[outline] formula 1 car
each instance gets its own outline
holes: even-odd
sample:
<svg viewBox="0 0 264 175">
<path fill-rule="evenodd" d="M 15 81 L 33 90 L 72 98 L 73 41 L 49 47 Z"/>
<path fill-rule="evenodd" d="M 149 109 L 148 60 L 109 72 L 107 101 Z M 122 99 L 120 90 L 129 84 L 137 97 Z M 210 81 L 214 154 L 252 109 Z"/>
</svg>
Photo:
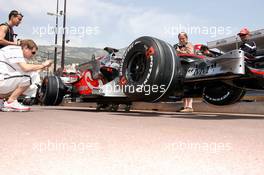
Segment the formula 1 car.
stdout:
<svg viewBox="0 0 264 175">
<path fill-rule="evenodd" d="M 169 44 L 161 40 L 151 37 L 144 36 L 135 40 L 126 50 L 119 66 L 114 67 L 109 59 L 109 65 L 100 66 L 99 62 L 90 63 L 84 68 L 82 64 L 79 69 L 79 73 L 73 75 L 75 81 L 69 82 L 62 81 L 60 77 L 53 76 L 45 78 L 41 88 L 42 100 L 45 105 L 56 105 L 60 104 L 65 94 L 69 93 L 73 96 L 78 96 L 86 101 L 98 103 L 98 108 L 110 104 L 118 105 L 123 103 L 129 106 L 135 101 L 155 102 L 166 101 L 173 101 L 180 100 L 187 97 L 202 97 L 204 101 L 211 104 L 220 106 L 232 104 L 238 102 L 245 94 L 248 89 L 264 90 L 264 54 L 263 50 L 258 51 L 257 56 L 253 59 L 248 59 L 243 51 L 239 50 L 234 50 L 224 53 L 214 52 L 214 57 L 208 57 L 200 55 L 190 54 L 177 55 L 175 49 Z M 108 58 L 112 58 L 114 54 L 117 50 L 110 48 L 106 49 L 109 53 Z M 113 110 L 117 110 L 116 106 L 112 106 Z"/>
<path fill-rule="evenodd" d="M 66 73 L 66 72 L 61 76 L 49 76 L 45 77 L 41 86 L 38 92 L 39 101 L 45 105 L 58 105 L 62 102 L 64 95 L 69 96 L 73 100 L 79 97 L 82 102 L 93 102 L 97 103 L 97 110 L 105 109 L 109 111 L 117 111 L 120 104 L 124 104 L 124 110 L 129 111 L 132 103 L 125 94 L 121 92 L 114 89 L 116 82 L 119 81 L 119 76 L 120 66 L 122 58 L 116 57 L 117 49 L 106 47 L 104 50 L 109 54 L 98 58 L 93 57 L 91 61 L 82 64 L 78 66 L 76 72 Z M 104 88 L 107 89 L 103 92 L 101 92 L 100 88 Z"/>
</svg>

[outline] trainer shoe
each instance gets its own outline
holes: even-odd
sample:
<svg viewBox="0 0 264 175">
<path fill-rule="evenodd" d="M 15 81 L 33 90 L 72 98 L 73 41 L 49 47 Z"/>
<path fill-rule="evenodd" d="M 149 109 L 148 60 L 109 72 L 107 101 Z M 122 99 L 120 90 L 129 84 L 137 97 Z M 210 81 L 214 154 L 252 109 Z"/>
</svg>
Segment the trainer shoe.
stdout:
<svg viewBox="0 0 264 175">
<path fill-rule="evenodd" d="M 180 112 L 187 113 L 192 113 L 194 111 L 193 108 L 187 107 L 181 110 L 180 111 Z"/>
<path fill-rule="evenodd" d="M 2 111 L 7 112 L 26 112 L 30 111 L 30 108 L 21 104 L 16 100 L 10 103 L 6 102 L 8 101 L 4 102 L 4 108 L 3 106 Z"/>
<path fill-rule="evenodd" d="M 182 107 L 181 108 L 176 111 L 176 112 L 180 112 L 186 108 Z"/>
</svg>

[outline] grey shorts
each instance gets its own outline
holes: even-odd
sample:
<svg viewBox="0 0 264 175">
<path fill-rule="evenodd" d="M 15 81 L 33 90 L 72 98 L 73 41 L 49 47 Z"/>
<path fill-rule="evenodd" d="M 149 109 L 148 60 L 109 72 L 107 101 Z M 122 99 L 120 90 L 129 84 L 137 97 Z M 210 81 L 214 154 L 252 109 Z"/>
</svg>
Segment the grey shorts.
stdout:
<svg viewBox="0 0 264 175">
<path fill-rule="evenodd" d="M 28 75 L 22 75 L 18 73 L 14 73 L 6 75 L 5 76 L 4 80 L 1 80 L 0 83 L 0 94 L 8 94 L 13 92 L 18 87 L 23 87 L 30 86 L 32 84 L 31 79 L 32 78 Z"/>
</svg>

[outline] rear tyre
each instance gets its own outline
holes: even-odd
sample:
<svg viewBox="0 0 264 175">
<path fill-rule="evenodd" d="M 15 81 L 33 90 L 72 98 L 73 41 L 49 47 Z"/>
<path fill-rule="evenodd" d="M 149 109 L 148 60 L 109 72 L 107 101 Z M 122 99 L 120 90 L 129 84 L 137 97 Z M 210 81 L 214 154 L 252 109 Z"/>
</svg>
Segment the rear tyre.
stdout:
<svg viewBox="0 0 264 175">
<path fill-rule="evenodd" d="M 122 66 L 122 70 L 121 83 L 123 86 L 124 93 L 131 99 L 134 101 L 138 101 L 157 102 L 167 97 L 173 93 L 177 91 L 181 91 L 182 84 L 183 80 L 183 73 L 181 67 L 180 61 L 176 54 L 175 50 L 172 46 L 165 42 L 151 37 L 141 37 L 136 40 L 129 46 L 124 55 Z"/>
<path fill-rule="evenodd" d="M 203 97 L 204 101 L 210 104 L 221 106 L 233 104 L 241 100 L 244 96 L 246 92 L 244 89 L 239 88 L 226 84 L 222 82 L 218 82 L 220 83 L 216 83 L 213 85 L 208 86 L 204 88 Z"/>
</svg>

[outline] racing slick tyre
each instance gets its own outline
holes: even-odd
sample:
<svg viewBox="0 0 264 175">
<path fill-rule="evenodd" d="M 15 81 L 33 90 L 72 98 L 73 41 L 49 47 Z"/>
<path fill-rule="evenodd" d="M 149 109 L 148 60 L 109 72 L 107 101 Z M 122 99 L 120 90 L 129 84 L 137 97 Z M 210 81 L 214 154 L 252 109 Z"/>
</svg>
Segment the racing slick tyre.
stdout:
<svg viewBox="0 0 264 175">
<path fill-rule="evenodd" d="M 65 86 L 59 76 L 46 76 L 43 81 L 42 85 L 40 89 L 40 99 L 42 103 L 43 104 L 49 106 L 55 106 L 61 104 L 62 101 L 65 94 Z"/>
<path fill-rule="evenodd" d="M 220 83 L 216 83 L 213 85 L 208 86 L 204 88 L 203 97 L 204 101 L 210 104 L 221 106 L 233 104 L 241 100 L 244 96 L 246 92 L 245 90 L 240 88 L 229 85 L 222 82 L 218 82 Z"/>
<path fill-rule="evenodd" d="M 123 92 L 131 99 L 135 101 L 139 101 L 156 102 L 160 101 L 175 92 L 182 92 L 183 82 L 183 72 L 181 66 L 179 57 L 176 56 L 176 51 L 172 46 L 165 42 L 155 38 L 146 36 L 137 39 L 128 47 L 124 54 L 122 62 L 121 76 L 120 83 L 122 86 Z"/>
</svg>

